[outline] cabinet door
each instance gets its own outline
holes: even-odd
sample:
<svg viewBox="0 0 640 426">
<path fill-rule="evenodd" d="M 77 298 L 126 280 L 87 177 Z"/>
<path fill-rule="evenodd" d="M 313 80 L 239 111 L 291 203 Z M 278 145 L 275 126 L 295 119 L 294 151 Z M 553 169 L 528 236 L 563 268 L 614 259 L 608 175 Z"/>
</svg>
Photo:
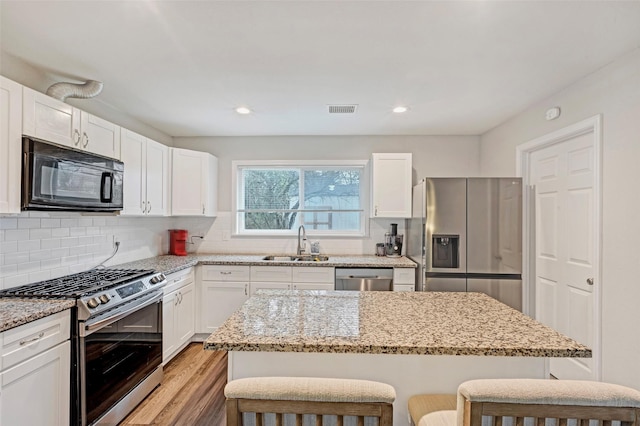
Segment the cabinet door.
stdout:
<svg viewBox="0 0 640 426">
<path fill-rule="evenodd" d="M 177 335 L 175 326 L 176 304 L 178 299 L 176 291 L 163 295 L 163 325 L 162 336 L 163 340 L 162 344 L 163 358 L 163 363 L 167 363 L 171 355 L 177 350 L 178 346 Z"/>
<path fill-rule="evenodd" d="M 267 290 L 271 289 L 284 290 L 288 290 L 292 287 L 290 282 L 257 282 L 251 281 L 251 290 L 250 294 L 253 295 L 259 290 Z"/>
<path fill-rule="evenodd" d="M 169 163 L 169 148 L 166 146 L 152 140 L 147 139 L 146 144 L 146 198 L 147 214 L 160 216 L 168 214 L 168 203 Z"/>
<path fill-rule="evenodd" d="M 145 151 L 146 139 L 144 136 L 137 134 L 126 129 L 122 129 L 121 158 L 125 165 L 124 170 L 124 174 L 123 203 L 124 207 L 121 213 L 123 215 L 143 215 L 146 210 L 145 187 L 146 175 L 145 171 L 146 163 Z"/>
<path fill-rule="evenodd" d="M 179 302 L 177 306 L 176 318 L 176 334 L 179 347 L 180 346 L 191 339 L 194 334 L 195 328 L 195 285 L 192 283 L 183 287 L 178 290 L 179 298 Z"/>
<path fill-rule="evenodd" d="M 237 310 L 241 307 L 244 302 L 249 298 L 249 282 L 224 282 L 202 281 L 201 315 L 201 326 L 200 333 L 212 333 L 229 317 Z"/>
<path fill-rule="evenodd" d="M 0 213 L 20 213 L 21 163 L 22 106 L 22 85 L 0 76 Z"/>
<path fill-rule="evenodd" d="M 172 148 L 172 203 L 171 210 L 173 216 L 203 216 L 205 213 L 205 203 L 202 195 L 206 193 L 205 181 L 206 171 L 206 161 L 204 153 L 185 149 Z"/>
<path fill-rule="evenodd" d="M 23 133 L 32 136 L 49 141 L 80 149 L 80 142 L 81 138 L 80 129 L 80 111 L 72 106 L 53 98 L 25 87 L 23 89 Z"/>
<path fill-rule="evenodd" d="M 68 426 L 70 421 L 70 343 L 67 341 L 0 373 L 0 424 L 17 426 L 48 425 Z"/>
<path fill-rule="evenodd" d="M 82 110 L 80 114 L 81 120 L 81 140 L 80 144 L 82 149 L 111 158 L 120 159 L 121 137 L 120 130 L 120 126 L 88 113 Z"/>
<path fill-rule="evenodd" d="M 383 218 L 411 218 L 412 165 L 412 153 L 384 153 L 380 154 L 374 153 L 372 156 L 372 205 L 371 216 Z"/>
</svg>

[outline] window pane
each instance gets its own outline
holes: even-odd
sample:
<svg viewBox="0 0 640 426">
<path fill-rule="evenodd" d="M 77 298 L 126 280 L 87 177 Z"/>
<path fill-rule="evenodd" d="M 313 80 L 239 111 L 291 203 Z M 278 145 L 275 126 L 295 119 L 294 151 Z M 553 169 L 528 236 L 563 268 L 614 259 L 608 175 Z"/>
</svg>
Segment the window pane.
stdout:
<svg viewBox="0 0 640 426">
<path fill-rule="evenodd" d="M 312 229 L 329 230 L 356 230 L 360 228 L 360 214 L 356 212 L 331 213 L 332 210 L 360 210 L 360 169 L 318 169 L 316 170 L 305 170 L 304 175 L 304 210 L 314 210 L 313 212 L 304 212 L 304 224 Z M 317 212 L 316 210 L 324 210 L 327 212 Z"/>
<path fill-rule="evenodd" d="M 245 169 L 243 173 L 244 181 L 244 210 L 252 210 L 299 209 L 299 171 L 289 169 Z M 293 212 L 261 211 L 263 212 L 245 212 L 245 229 L 265 229 L 269 230 L 282 229 L 294 229 L 297 218 L 297 213 Z"/>
</svg>

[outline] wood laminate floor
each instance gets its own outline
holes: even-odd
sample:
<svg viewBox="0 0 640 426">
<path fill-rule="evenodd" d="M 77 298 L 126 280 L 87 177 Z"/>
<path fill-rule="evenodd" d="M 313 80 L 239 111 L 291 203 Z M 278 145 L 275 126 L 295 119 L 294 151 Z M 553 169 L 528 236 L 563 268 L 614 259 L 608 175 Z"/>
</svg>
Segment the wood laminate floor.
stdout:
<svg viewBox="0 0 640 426">
<path fill-rule="evenodd" d="M 119 426 L 168 425 L 200 425 L 217 426 L 226 424 L 224 389 L 227 381 L 227 352 L 204 351 L 202 343 L 192 343 L 187 347 L 164 367 L 164 377 L 161 385 L 154 390 L 134 411 L 121 422 Z"/>
</svg>

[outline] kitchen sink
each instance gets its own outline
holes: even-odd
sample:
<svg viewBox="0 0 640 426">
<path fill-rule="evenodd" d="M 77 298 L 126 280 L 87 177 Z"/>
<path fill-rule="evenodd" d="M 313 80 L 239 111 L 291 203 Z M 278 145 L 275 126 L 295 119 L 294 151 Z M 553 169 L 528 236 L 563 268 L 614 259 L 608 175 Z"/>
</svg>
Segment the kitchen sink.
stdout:
<svg viewBox="0 0 640 426">
<path fill-rule="evenodd" d="M 285 256 L 279 256 L 269 255 L 262 258 L 262 260 L 278 262 L 278 261 L 283 262 L 321 262 L 328 261 L 330 257 L 323 255 L 307 255 Z"/>
</svg>

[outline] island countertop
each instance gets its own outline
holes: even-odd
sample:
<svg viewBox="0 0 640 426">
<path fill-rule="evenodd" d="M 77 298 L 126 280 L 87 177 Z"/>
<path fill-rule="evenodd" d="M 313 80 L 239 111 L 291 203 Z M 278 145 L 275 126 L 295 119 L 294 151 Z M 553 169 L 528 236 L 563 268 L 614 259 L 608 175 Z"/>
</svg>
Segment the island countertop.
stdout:
<svg viewBox="0 0 640 426">
<path fill-rule="evenodd" d="M 205 349 L 234 351 L 348 353 L 379 354 L 469 355 L 524 357 L 592 357 L 591 349 L 577 342 L 482 293 L 426 292 L 343 292 L 263 290 L 254 295 L 215 332 L 204 343 Z"/>
</svg>

